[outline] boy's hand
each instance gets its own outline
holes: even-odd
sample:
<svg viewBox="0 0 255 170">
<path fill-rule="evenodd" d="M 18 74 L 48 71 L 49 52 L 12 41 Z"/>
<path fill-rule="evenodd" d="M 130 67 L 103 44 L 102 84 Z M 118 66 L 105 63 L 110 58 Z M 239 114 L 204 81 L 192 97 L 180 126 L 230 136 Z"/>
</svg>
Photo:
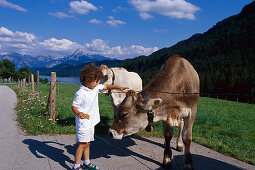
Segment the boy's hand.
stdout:
<svg viewBox="0 0 255 170">
<path fill-rule="evenodd" d="M 123 91 L 130 88 L 126 87 L 120 87 L 119 90 Z"/>
<path fill-rule="evenodd" d="M 76 115 L 81 119 L 88 119 L 89 120 L 90 119 L 90 115 L 86 114 L 82 112 L 80 112 Z"/>
</svg>

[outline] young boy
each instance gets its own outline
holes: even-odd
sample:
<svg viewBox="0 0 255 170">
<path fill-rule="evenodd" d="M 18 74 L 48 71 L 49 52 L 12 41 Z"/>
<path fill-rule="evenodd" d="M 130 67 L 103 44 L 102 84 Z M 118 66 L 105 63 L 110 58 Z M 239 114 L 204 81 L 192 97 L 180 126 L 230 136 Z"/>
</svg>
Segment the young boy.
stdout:
<svg viewBox="0 0 255 170">
<path fill-rule="evenodd" d="M 73 169 L 76 170 L 81 170 L 82 166 L 79 164 L 83 154 L 84 159 L 84 163 L 83 165 L 85 169 L 94 169 L 94 170 L 98 169 L 97 166 L 90 162 L 89 156 L 90 154 L 90 141 L 94 141 L 94 129 L 95 125 L 99 123 L 100 119 L 98 103 L 98 93 L 102 90 L 107 90 L 118 89 L 122 91 L 129 88 L 125 87 L 121 87 L 113 85 L 103 85 L 98 83 L 103 77 L 102 71 L 93 64 L 90 64 L 81 70 L 80 75 L 81 86 L 79 90 L 75 93 L 75 97 L 72 104 L 72 110 L 76 115 L 76 139 L 78 146 L 75 155 L 75 163 Z"/>
</svg>

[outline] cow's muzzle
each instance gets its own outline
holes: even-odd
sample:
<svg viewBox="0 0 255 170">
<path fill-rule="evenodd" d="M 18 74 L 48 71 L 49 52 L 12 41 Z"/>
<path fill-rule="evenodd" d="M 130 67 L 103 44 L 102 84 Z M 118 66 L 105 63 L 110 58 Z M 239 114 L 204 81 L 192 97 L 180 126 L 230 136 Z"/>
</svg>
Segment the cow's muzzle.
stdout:
<svg viewBox="0 0 255 170">
<path fill-rule="evenodd" d="M 122 139 L 123 135 L 124 134 L 118 134 L 118 132 L 113 129 L 110 128 L 108 131 L 108 135 L 114 139 L 120 139 L 118 140 Z"/>
</svg>

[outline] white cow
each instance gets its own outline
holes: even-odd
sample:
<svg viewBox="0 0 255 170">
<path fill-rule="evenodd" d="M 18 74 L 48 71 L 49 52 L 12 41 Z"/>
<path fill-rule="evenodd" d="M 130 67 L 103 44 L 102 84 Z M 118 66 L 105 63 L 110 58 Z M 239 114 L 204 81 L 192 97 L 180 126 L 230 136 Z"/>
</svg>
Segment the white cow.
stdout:
<svg viewBox="0 0 255 170">
<path fill-rule="evenodd" d="M 140 76 L 137 73 L 128 71 L 124 68 L 109 68 L 105 65 L 101 65 L 100 69 L 102 70 L 104 77 L 100 82 L 100 84 L 111 85 L 116 85 L 124 87 L 129 87 L 129 89 L 138 92 L 142 91 L 142 80 Z M 114 111 L 114 115 L 116 114 L 119 104 L 123 101 L 126 96 L 126 93 L 124 93 L 118 90 L 110 90 L 112 91 L 108 91 L 108 93 L 111 97 L 112 104 Z"/>
</svg>

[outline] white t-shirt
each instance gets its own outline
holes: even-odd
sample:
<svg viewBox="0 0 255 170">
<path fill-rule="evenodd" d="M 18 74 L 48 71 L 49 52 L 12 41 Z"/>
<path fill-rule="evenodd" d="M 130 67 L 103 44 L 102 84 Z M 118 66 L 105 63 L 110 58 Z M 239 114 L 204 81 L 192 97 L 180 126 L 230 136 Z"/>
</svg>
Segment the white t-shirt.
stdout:
<svg viewBox="0 0 255 170">
<path fill-rule="evenodd" d="M 73 101 L 72 106 L 76 106 L 79 112 L 82 112 L 86 114 L 90 115 L 90 119 L 80 119 L 76 114 L 76 132 L 81 131 L 87 130 L 93 128 L 94 128 L 94 126 L 100 122 L 99 108 L 98 105 L 98 94 L 104 87 L 104 85 L 100 84 L 93 89 L 93 90 L 81 85 L 79 90 L 75 93 L 75 97 Z"/>
</svg>

